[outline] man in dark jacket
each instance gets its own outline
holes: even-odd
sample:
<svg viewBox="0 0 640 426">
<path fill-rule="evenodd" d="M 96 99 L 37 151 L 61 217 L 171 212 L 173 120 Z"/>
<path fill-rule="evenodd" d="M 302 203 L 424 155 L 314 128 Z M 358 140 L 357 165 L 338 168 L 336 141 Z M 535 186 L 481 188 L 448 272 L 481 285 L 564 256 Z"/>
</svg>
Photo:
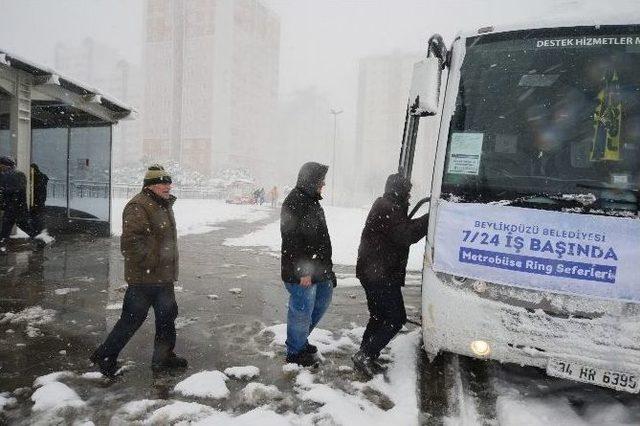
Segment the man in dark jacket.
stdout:
<svg viewBox="0 0 640 426">
<path fill-rule="evenodd" d="M 16 170 L 14 161 L 8 157 L 0 157 L 0 195 L 2 202 L 1 208 L 3 212 L 0 230 L 0 254 L 5 254 L 7 250 L 7 243 L 14 225 L 18 226 L 22 230 L 32 238 L 37 234 L 31 225 L 28 208 L 26 194 L 26 185 L 27 181 L 25 175 L 21 171 Z"/>
<path fill-rule="evenodd" d="M 304 366 L 313 366 L 316 362 L 314 358 L 317 348 L 308 342 L 308 336 L 320 320 L 331 302 L 333 289 L 337 283 L 333 270 L 331 242 L 326 223 L 324 212 L 319 202 L 322 198 L 321 193 L 328 167 L 314 162 L 308 162 L 303 165 L 299 172 L 296 186 L 284 200 L 281 212 L 281 232 L 282 240 L 281 263 L 281 276 L 290 295 L 287 320 L 287 354 L 286 361 Z"/>
<path fill-rule="evenodd" d="M 175 321 L 178 311 L 174 290 L 174 285 L 178 277 L 178 258 L 177 231 L 172 207 L 176 199 L 170 192 L 172 179 L 160 165 L 153 165 L 146 171 L 142 191 L 129 201 L 123 211 L 123 230 L 121 238 L 121 249 L 125 262 L 125 279 L 129 285 L 124 296 L 121 316 L 106 340 L 91 356 L 91 361 L 97 364 L 104 375 L 113 378 L 117 369 L 117 356 L 146 318 L 149 309 L 152 305 L 155 315 L 156 331 L 152 367 L 155 372 L 171 368 L 183 368 L 187 366 L 186 359 L 176 356 L 173 351 L 176 339 Z"/>
<path fill-rule="evenodd" d="M 401 289 L 404 284 L 410 245 L 417 242 L 427 234 L 428 213 L 417 219 L 408 219 L 408 211 L 411 183 L 400 174 L 392 174 L 387 179 L 384 195 L 375 201 L 368 215 L 361 237 L 356 268 L 356 275 L 365 290 L 370 316 L 359 351 L 353 357 L 354 367 L 369 377 L 382 369 L 376 361 L 381 351 L 400 330 L 407 319 Z"/>
</svg>

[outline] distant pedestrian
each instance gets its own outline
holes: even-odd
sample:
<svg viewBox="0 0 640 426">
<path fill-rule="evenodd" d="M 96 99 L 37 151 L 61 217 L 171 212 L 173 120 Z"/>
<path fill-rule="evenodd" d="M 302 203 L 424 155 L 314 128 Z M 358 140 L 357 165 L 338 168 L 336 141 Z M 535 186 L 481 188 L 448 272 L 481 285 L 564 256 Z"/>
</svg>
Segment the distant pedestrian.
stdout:
<svg viewBox="0 0 640 426">
<path fill-rule="evenodd" d="M 42 172 L 36 163 L 31 163 L 31 179 L 32 187 L 30 215 L 31 223 L 34 233 L 38 234 L 42 232 L 44 228 L 44 224 L 43 217 L 47 195 L 48 176 Z"/>
<path fill-rule="evenodd" d="M 299 172 L 296 186 L 283 201 L 281 212 L 281 234 L 282 238 L 281 269 L 282 279 L 289 294 L 286 347 L 287 351 L 286 361 L 304 366 L 311 366 L 317 363 L 314 358 L 317 348 L 308 342 L 308 336 L 321 319 L 331 302 L 333 290 L 337 282 L 333 270 L 331 242 L 326 223 L 324 212 L 319 202 L 322 198 L 321 193 L 328 167 L 314 162 L 308 162 L 303 165 Z"/>
<path fill-rule="evenodd" d="M 31 239 L 35 237 L 36 233 L 31 224 L 28 208 L 26 186 L 27 180 L 25 174 L 15 168 L 15 162 L 10 158 L 5 156 L 0 158 L 0 192 L 1 208 L 3 212 L 0 228 L 0 254 L 6 254 L 8 241 L 14 225 L 18 226 L 21 230 L 28 234 Z M 31 241 L 35 249 L 41 248 L 45 243 L 42 241 Z"/>
<path fill-rule="evenodd" d="M 277 186 L 273 186 L 269 193 L 270 197 L 271 206 L 272 208 L 276 208 L 277 206 L 278 194 L 278 190 Z"/>
<path fill-rule="evenodd" d="M 356 369 L 370 377 L 377 373 L 383 369 L 376 361 L 381 351 L 400 330 L 407 319 L 401 288 L 404 284 L 410 245 L 417 242 L 426 235 L 428 224 L 428 213 L 416 219 L 408 219 L 408 211 L 411 183 L 400 174 L 392 174 L 387 179 L 384 195 L 375 201 L 368 215 L 361 237 L 356 268 L 356 275 L 365 290 L 370 317 L 359 350 L 352 358 Z"/>
<path fill-rule="evenodd" d="M 125 269 L 125 279 L 128 285 L 124 298 L 121 316 L 106 340 L 91 356 L 91 360 L 99 366 L 101 372 L 108 377 L 113 377 L 117 370 L 117 356 L 145 320 L 150 306 L 154 309 L 156 330 L 152 363 L 152 369 L 157 372 L 172 368 L 183 368 L 187 366 L 186 359 L 176 356 L 174 350 L 176 339 L 175 320 L 179 312 L 175 298 L 174 285 L 178 277 L 178 251 L 176 226 L 172 207 L 176 198 L 170 194 L 172 181 L 170 175 L 160 165 L 153 165 L 148 168 L 144 178 L 142 191 L 129 201 L 123 210 L 123 230 L 121 238 L 121 251 L 124 257 Z"/>
</svg>

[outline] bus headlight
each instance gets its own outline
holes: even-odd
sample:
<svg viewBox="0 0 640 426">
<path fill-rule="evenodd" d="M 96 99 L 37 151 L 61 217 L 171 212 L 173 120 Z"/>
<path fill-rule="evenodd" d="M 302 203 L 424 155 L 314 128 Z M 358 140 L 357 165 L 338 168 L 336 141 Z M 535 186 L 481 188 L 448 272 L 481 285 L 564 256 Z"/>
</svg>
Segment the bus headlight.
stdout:
<svg viewBox="0 0 640 426">
<path fill-rule="evenodd" d="M 476 340 L 471 342 L 470 347 L 473 353 L 478 356 L 482 356 L 483 357 L 488 355 L 491 351 L 489 343 L 483 340 Z"/>
</svg>

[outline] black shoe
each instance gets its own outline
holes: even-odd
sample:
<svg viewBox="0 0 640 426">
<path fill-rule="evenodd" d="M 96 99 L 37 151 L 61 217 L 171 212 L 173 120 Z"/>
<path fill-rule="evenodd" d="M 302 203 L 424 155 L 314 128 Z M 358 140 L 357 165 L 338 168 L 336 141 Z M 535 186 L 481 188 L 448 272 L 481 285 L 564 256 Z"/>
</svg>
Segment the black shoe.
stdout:
<svg viewBox="0 0 640 426">
<path fill-rule="evenodd" d="M 313 354 L 303 351 L 297 354 L 293 355 L 287 355 L 286 360 L 287 363 L 294 363 L 299 365 L 303 367 L 310 367 L 317 366 L 318 362 L 313 356 Z"/>
<path fill-rule="evenodd" d="M 118 369 L 117 362 L 117 358 L 101 357 L 94 353 L 90 358 L 91 362 L 98 366 L 99 370 L 104 376 L 108 378 L 113 379 Z"/>
<path fill-rule="evenodd" d="M 303 352 L 305 352 L 311 354 L 316 354 L 318 351 L 317 347 L 307 342 L 305 348 L 304 346 Z"/>
<path fill-rule="evenodd" d="M 33 239 L 31 242 L 31 247 L 33 252 L 38 252 L 44 250 L 44 249 L 47 245 L 48 244 L 44 241 L 40 239 Z"/>
<path fill-rule="evenodd" d="M 186 359 L 178 356 L 172 353 L 167 359 L 161 362 L 153 362 L 151 367 L 154 372 L 160 372 L 172 369 L 182 369 L 188 367 L 188 363 Z"/>
<path fill-rule="evenodd" d="M 351 357 L 354 365 L 355 370 L 359 372 L 369 379 L 371 379 L 377 374 L 383 373 L 385 369 L 377 363 L 375 359 L 361 351 L 359 351 Z"/>
</svg>

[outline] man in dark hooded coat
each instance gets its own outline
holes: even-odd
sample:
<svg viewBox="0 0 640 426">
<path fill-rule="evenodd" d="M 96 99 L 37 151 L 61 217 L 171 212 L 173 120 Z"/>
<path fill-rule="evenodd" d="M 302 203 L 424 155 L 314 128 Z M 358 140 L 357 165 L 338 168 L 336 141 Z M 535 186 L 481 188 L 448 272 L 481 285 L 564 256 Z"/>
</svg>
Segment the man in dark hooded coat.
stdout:
<svg viewBox="0 0 640 426">
<path fill-rule="evenodd" d="M 303 165 L 299 172 L 296 186 L 288 195 L 283 203 L 281 213 L 281 234 L 282 238 L 281 271 L 282 279 L 290 295 L 287 320 L 287 354 L 286 361 L 304 366 L 313 366 L 316 362 L 314 358 L 317 348 L 308 342 L 308 336 L 320 320 L 331 302 L 333 289 L 337 283 L 333 270 L 331 242 L 326 223 L 324 212 L 319 202 L 322 198 L 321 193 L 328 167 L 314 162 L 308 162 Z"/>
<path fill-rule="evenodd" d="M 20 171 L 16 169 L 15 163 L 11 158 L 2 156 L 0 159 L 0 194 L 2 202 L 1 208 L 4 212 L 0 226 L 0 254 L 5 254 L 7 251 L 7 245 L 13 226 L 16 225 L 25 232 L 33 239 L 37 233 L 32 227 L 28 211 L 26 185 L 27 181 L 26 176 Z"/>
<path fill-rule="evenodd" d="M 370 316 L 359 351 L 353 357 L 354 366 L 369 377 L 382 370 L 376 361 L 380 352 L 400 330 L 407 319 L 401 289 L 404 284 L 410 245 L 417 242 L 427 234 L 428 213 L 416 219 L 408 219 L 408 211 L 411 183 L 400 174 L 392 174 L 387 179 L 384 195 L 375 201 L 368 215 L 361 237 L 356 268 L 356 275 L 365 290 Z"/>
</svg>

